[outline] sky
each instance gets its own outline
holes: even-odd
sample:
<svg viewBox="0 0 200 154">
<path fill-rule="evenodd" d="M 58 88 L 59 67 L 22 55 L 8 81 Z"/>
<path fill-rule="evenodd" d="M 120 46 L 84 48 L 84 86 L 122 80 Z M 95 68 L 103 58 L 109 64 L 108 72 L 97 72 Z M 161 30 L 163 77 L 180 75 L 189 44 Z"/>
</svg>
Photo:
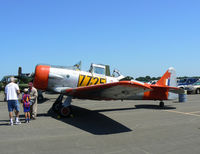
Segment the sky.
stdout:
<svg viewBox="0 0 200 154">
<path fill-rule="evenodd" d="M 124 75 L 134 76 L 134 78 L 148 75 L 154 77 L 162 76 L 169 67 L 175 67 L 178 76 L 200 76 L 200 70 L 199 66 L 200 62 L 200 1 L 198 0 L 0 0 L 0 79 L 5 75 L 12 75 L 17 74 L 19 65 L 24 73 L 34 72 L 36 64 L 47 64 L 65 66 L 71 66 L 82 60 L 82 70 L 88 71 L 91 63 L 104 64 L 109 64 L 112 69 L 117 69 Z"/>
</svg>

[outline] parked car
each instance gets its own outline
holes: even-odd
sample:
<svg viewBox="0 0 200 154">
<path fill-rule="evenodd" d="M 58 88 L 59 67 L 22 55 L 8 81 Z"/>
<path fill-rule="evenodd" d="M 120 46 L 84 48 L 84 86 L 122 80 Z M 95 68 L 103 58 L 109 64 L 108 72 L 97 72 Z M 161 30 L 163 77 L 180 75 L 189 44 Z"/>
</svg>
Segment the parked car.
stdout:
<svg viewBox="0 0 200 154">
<path fill-rule="evenodd" d="M 147 82 L 150 84 L 156 84 L 158 80 L 153 80 L 151 81 Z"/>
<path fill-rule="evenodd" d="M 184 78 L 186 79 L 181 79 L 178 83 L 178 87 L 180 88 L 184 88 L 188 86 L 188 85 L 192 85 L 193 84 L 199 80 L 198 78 Z"/>
<path fill-rule="evenodd" d="M 191 94 L 192 93 L 200 94 L 200 81 L 196 82 L 191 85 L 186 86 L 185 89 L 186 91 L 187 89 L 187 93 Z"/>
</svg>

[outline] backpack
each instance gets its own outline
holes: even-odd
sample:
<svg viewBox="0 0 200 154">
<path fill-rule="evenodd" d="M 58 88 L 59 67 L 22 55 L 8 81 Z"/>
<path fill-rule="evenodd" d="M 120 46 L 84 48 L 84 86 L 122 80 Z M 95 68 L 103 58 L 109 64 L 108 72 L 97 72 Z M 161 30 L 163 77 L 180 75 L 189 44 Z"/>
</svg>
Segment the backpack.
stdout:
<svg viewBox="0 0 200 154">
<path fill-rule="evenodd" d="M 29 94 L 25 94 L 22 96 L 22 100 L 24 107 L 30 107 L 30 98 Z"/>
</svg>

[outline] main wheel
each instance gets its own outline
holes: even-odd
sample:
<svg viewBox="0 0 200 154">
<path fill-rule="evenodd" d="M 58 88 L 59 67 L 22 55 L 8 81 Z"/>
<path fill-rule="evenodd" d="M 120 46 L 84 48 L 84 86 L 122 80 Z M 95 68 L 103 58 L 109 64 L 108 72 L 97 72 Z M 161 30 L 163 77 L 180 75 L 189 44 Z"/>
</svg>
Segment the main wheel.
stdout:
<svg viewBox="0 0 200 154">
<path fill-rule="evenodd" d="M 196 89 L 196 94 L 200 94 L 200 89 Z"/>
<path fill-rule="evenodd" d="M 159 105 L 159 107 L 164 108 L 164 102 L 161 101 Z"/>
<path fill-rule="evenodd" d="M 70 106 L 66 107 L 62 107 L 60 110 L 60 112 L 61 116 L 66 117 L 67 117 L 71 114 L 71 110 Z"/>
</svg>

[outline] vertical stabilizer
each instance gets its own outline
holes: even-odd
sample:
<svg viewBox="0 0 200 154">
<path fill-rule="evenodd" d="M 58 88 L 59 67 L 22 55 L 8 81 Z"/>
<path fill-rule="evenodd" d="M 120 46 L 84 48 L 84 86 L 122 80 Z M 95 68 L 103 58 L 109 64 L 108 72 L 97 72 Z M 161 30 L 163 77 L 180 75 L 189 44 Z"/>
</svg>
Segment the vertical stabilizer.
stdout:
<svg viewBox="0 0 200 154">
<path fill-rule="evenodd" d="M 176 87 L 177 85 L 176 72 L 174 68 L 172 67 L 170 67 L 166 72 L 156 84 L 159 85 L 165 86 L 169 86 Z"/>
<path fill-rule="evenodd" d="M 159 85 L 164 86 L 177 87 L 177 83 L 176 72 L 174 68 L 172 67 L 170 67 L 166 72 L 156 84 Z M 179 95 L 169 92 L 168 97 L 168 99 L 176 99 L 178 96 Z"/>
</svg>

